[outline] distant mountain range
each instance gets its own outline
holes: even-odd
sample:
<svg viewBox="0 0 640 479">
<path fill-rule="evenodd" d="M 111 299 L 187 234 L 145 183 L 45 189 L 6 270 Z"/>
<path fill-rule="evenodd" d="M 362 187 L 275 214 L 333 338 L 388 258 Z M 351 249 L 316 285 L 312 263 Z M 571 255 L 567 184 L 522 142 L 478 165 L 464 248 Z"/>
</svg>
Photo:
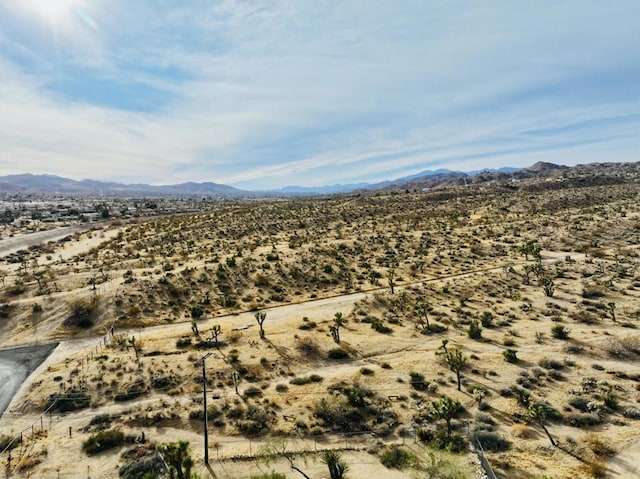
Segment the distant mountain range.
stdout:
<svg viewBox="0 0 640 479">
<path fill-rule="evenodd" d="M 217 197 L 237 197 L 252 194 L 226 185 L 209 182 L 200 183 L 190 182 L 180 184 L 156 186 L 145 184 L 123 184 L 112 182 L 104 182 L 93 180 L 87 180 L 77 181 L 53 175 L 43 175 L 22 174 L 18 175 L 9 175 L 0 177 L 0 192 L 32 194 L 48 194 L 102 196 L 132 196 L 136 195 L 157 196 L 194 196 Z"/>
<path fill-rule="evenodd" d="M 291 186 L 269 191 L 249 191 L 211 182 L 196 183 L 190 182 L 172 185 L 125 184 L 92 180 L 77 181 L 53 175 L 37 175 L 27 174 L 0 176 L 0 193 L 11 194 L 33 194 L 95 196 L 108 196 L 191 197 L 228 198 L 295 195 L 330 194 L 377 190 L 429 188 L 506 181 L 510 182 L 530 179 L 555 177 L 560 175 L 568 177 L 601 176 L 629 176 L 640 177 L 640 163 L 595 163 L 571 167 L 543 162 L 539 162 L 529 167 L 522 169 L 509 167 L 462 172 L 445 169 L 427 170 L 409 176 L 372 184 L 366 183 L 342 184 L 314 187 Z"/>
</svg>

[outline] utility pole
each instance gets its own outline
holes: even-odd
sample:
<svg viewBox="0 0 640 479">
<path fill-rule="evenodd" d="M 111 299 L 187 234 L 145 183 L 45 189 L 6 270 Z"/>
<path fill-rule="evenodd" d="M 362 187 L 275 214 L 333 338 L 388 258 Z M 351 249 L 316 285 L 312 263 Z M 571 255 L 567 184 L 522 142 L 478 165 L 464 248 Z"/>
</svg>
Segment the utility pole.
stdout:
<svg viewBox="0 0 640 479">
<path fill-rule="evenodd" d="M 208 416 L 207 412 L 206 387 L 206 367 L 205 362 L 208 357 L 214 353 L 210 352 L 202 357 L 196 364 L 201 364 L 202 366 L 203 397 L 204 417 L 204 460 L 205 464 L 209 465 L 208 444 Z"/>
</svg>

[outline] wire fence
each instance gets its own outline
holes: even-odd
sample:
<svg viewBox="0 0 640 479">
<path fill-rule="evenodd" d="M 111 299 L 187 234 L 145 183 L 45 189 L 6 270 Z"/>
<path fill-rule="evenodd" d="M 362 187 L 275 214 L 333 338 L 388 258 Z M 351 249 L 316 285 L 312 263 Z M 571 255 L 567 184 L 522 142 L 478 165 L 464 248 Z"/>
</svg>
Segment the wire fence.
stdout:
<svg viewBox="0 0 640 479">
<path fill-rule="evenodd" d="M 485 452 L 480 442 L 477 437 L 473 436 L 470 439 L 473 446 L 478 456 L 483 469 L 484 469 L 487 479 L 497 479 L 497 478 L 490 464 L 488 457 Z"/>
</svg>

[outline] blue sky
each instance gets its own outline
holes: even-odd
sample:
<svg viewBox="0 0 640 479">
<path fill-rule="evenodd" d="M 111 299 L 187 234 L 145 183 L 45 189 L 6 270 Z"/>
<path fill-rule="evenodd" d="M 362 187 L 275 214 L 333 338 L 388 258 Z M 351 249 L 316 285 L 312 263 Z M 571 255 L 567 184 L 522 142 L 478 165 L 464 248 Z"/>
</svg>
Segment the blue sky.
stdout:
<svg viewBox="0 0 640 479">
<path fill-rule="evenodd" d="M 637 0 L 525 2 L 502 1 L 270 0 L 257 1 L 145 0 L 0 0 L 0 174 L 47 173 L 73 178 L 170 184 L 186 181 L 211 181 L 254 189 L 385 180 L 441 167 L 464 171 L 504 166 L 527 166 L 541 160 L 570 165 L 600 161 L 640 161 L 640 4 Z"/>
</svg>

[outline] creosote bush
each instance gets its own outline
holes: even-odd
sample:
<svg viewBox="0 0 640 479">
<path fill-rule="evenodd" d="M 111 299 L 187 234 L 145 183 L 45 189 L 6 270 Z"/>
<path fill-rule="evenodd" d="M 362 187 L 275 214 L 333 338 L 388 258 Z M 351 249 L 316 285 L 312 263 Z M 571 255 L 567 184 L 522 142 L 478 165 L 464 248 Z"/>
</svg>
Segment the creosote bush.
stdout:
<svg viewBox="0 0 640 479">
<path fill-rule="evenodd" d="M 82 447 L 84 452 L 88 455 L 94 455 L 107 450 L 122 446 L 125 442 L 125 436 L 122 431 L 114 430 L 103 430 L 91 436 L 84 442 Z"/>
<path fill-rule="evenodd" d="M 78 298 L 73 300 L 69 303 L 70 313 L 63 323 L 64 327 L 72 327 L 86 329 L 93 326 L 98 314 L 100 300 L 98 295 L 93 295 L 89 298 Z"/>
<path fill-rule="evenodd" d="M 403 469 L 414 463 L 416 459 L 412 453 L 400 447 L 394 445 L 382 452 L 380 460 L 383 465 L 388 468 Z"/>
</svg>

